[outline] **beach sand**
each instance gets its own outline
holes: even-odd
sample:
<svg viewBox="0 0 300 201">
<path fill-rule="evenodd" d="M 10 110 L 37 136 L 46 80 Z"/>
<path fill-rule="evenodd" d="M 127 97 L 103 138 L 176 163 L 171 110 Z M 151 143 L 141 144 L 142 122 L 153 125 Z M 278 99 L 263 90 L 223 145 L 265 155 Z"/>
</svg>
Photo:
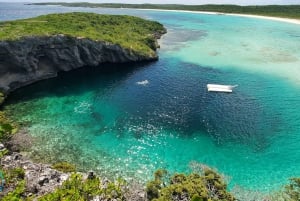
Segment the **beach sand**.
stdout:
<svg viewBox="0 0 300 201">
<path fill-rule="evenodd" d="M 247 17 L 255 18 L 264 19 L 273 20 L 278 21 L 285 22 L 289 23 L 298 24 L 300 25 L 300 20 L 296 19 L 286 18 L 277 17 L 263 16 L 258 15 L 242 14 L 225 14 L 228 15 L 236 16 Z"/>
<path fill-rule="evenodd" d="M 221 15 L 238 16 L 243 17 L 247 17 L 263 19 L 278 21 L 290 23 L 296 24 L 300 25 L 300 20 L 298 19 L 285 18 L 279 17 L 264 16 L 260 15 L 245 14 L 229 13 L 213 12 L 201 11 L 197 11 L 179 10 L 173 10 L 155 9 L 137 9 L 140 10 L 153 10 L 169 12 L 182 12 L 193 13 L 206 14 Z"/>
</svg>

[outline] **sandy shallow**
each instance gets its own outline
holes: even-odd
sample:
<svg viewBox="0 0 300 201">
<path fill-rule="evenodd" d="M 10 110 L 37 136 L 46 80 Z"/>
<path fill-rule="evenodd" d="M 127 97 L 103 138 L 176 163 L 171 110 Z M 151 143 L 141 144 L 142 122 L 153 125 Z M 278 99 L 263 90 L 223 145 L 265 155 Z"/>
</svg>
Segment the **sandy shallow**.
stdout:
<svg viewBox="0 0 300 201">
<path fill-rule="evenodd" d="M 265 16 L 258 15 L 244 14 L 226 13 L 214 12 L 201 11 L 197 11 L 179 10 L 173 10 L 155 9 L 137 9 L 140 10 L 153 10 L 169 12 L 182 12 L 193 13 L 206 14 L 221 15 L 238 16 L 243 17 L 247 17 L 263 19 L 279 21 L 284 22 L 296 24 L 300 25 L 300 20 L 296 19 L 286 18 L 277 17 Z"/>
<path fill-rule="evenodd" d="M 300 25 L 300 20 L 296 19 L 286 18 L 275 17 L 265 16 L 256 15 L 242 14 L 224 14 L 227 15 L 238 16 L 247 17 L 256 18 L 265 19 L 278 21 L 285 22 L 289 23 L 298 24 Z"/>
</svg>

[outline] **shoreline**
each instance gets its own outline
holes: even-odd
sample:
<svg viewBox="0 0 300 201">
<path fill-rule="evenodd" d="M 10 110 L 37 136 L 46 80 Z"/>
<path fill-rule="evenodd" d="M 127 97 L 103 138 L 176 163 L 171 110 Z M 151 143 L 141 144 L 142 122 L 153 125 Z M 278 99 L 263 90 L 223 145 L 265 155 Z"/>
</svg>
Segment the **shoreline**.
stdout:
<svg viewBox="0 0 300 201">
<path fill-rule="evenodd" d="M 296 19 L 279 17 L 266 16 L 260 15 L 248 14 L 230 13 L 215 12 L 205 11 L 198 11 L 180 10 L 175 10 L 157 9 L 142 9 L 140 8 L 135 10 L 145 10 L 154 11 L 173 12 L 179 12 L 192 13 L 199 14 L 218 15 L 224 15 L 241 17 L 245 17 L 261 19 L 270 20 L 276 21 L 283 22 L 300 25 L 300 19 Z M 122 8 L 125 9 L 133 9 L 131 8 Z"/>
</svg>

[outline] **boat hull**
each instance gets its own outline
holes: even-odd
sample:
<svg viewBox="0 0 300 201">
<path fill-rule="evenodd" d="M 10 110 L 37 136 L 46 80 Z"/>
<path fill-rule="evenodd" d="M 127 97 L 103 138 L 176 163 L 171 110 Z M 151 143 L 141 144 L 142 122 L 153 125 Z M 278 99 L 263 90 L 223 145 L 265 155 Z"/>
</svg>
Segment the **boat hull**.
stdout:
<svg viewBox="0 0 300 201">
<path fill-rule="evenodd" d="M 210 92 L 223 92 L 230 93 L 234 90 L 232 89 L 236 86 L 230 85 L 225 85 L 211 84 L 207 84 L 207 90 Z"/>
</svg>

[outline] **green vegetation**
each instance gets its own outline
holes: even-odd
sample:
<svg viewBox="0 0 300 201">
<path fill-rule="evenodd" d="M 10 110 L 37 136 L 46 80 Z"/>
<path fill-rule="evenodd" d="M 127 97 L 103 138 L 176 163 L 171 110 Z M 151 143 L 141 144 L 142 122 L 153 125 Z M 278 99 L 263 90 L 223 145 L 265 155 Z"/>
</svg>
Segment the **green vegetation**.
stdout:
<svg viewBox="0 0 300 201">
<path fill-rule="evenodd" d="M 74 201 L 72 200 L 81 201 L 90 200 L 97 196 L 101 196 L 102 200 L 125 200 L 124 195 L 124 190 L 127 183 L 123 180 L 119 180 L 115 182 L 110 182 L 102 183 L 100 179 L 96 177 L 84 180 L 80 174 L 72 174 L 70 178 L 64 182 L 62 186 L 55 191 L 39 198 L 38 201 L 56 201 L 67 200 Z"/>
<path fill-rule="evenodd" d="M 298 201 L 300 200 L 300 178 L 293 178 L 291 179 L 290 180 L 290 184 L 286 186 L 284 192 L 284 193 L 289 197 L 287 198 L 293 201 L 299 200 Z"/>
<path fill-rule="evenodd" d="M 4 112 L 0 111 L 0 142 L 3 142 L 9 139 L 12 135 L 12 134 L 16 133 L 17 129 L 17 127 L 12 121 L 7 118 Z"/>
<path fill-rule="evenodd" d="M 71 164 L 67 162 L 60 162 L 55 164 L 51 167 L 59 171 L 66 173 L 71 172 L 75 172 L 76 170 L 76 169 L 75 165 Z"/>
<path fill-rule="evenodd" d="M 30 36 L 49 36 L 62 34 L 66 36 L 80 38 L 86 38 L 97 41 L 102 41 L 117 44 L 132 51 L 146 56 L 150 55 L 154 55 L 154 51 L 153 44 L 155 44 L 155 35 L 158 33 L 164 33 L 165 31 L 164 27 L 160 23 L 131 16 L 109 15 L 102 15 L 90 13 L 78 13 L 55 14 L 50 14 L 28 19 L 4 22 L 0 22 L 0 40 L 15 40 Z"/>
<path fill-rule="evenodd" d="M 290 183 L 284 187 L 284 188 L 282 191 L 278 192 L 273 195 L 271 200 L 274 201 L 299 201 L 300 199 L 300 178 L 291 178 L 290 181 Z"/>
<path fill-rule="evenodd" d="M 5 96 L 1 91 L 0 93 L 0 106 L 4 101 L 5 100 Z"/>
<path fill-rule="evenodd" d="M 0 112 L 0 143 L 1 143 L 9 139 L 13 133 L 14 134 L 17 131 L 17 127 L 12 121 L 7 118 L 5 113 L 1 111 Z M 0 90 L 0 107 L 3 102 L 4 102 L 5 96 Z M 0 152 L 0 157 L 5 154 L 6 153 Z"/>
<path fill-rule="evenodd" d="M 300 5 L 278 5 L 256 6 L 249 6 L 227 5 L 190 5 L 168 4 L 120 4 L 106 3 L 102 4 L 84 3 L 35 3 L 38 5 L 60 5 L 74 7 L 98 7 L 121 8 L 129 8 L 150 9 L 154 9 L 177 10 L 201 11 L 215 12 L 226 13 L 251 14 L 258 15 L 279 17 L 300 19 Z"/>
<path fill-rule="evenodd" d="M 39 197 L 35 195 L 26 196 L 25 191 L 26 191 L 25 174 L 24 170 L 19 168 L 8 170 L 4 170 L 0 171 L 4 174 L 6 183 L 5 188 L 13 189 L 2 198 L 0 194 L 0 199 L 4 201 L 30 201 L 34 200 L 43 201 L 59 201 L 63 200 L 70 201 L 88 201 L 98 196 L 103 200 L 126 200 L 125 196 L 128 192 L 128 185 L 125 180 L 119 179 L 114 182 L 106 180 L 102 180 L 98 177 L 93 177 L 84 179 L 82 175 L 77 173 L 73 173 L 68 180 L 63 183 L 61 187 L 57 188 L 55 191 Z M 165 201 L 180 200 L 203 201 L 235 201 L 237 199 L 227 191 L 227 187 L 222 178 L 219 174 L 205 166 L 202 173 L 193 173 L 188 175 L 182 174 L 175 174 L 171 177 L 166 170 L 157 170 L 154 175 L 154 180 L 148 182 L 146 188 L 147 200 L 152 201 Z M 272 197 L 267 199 L 271 201 L 300 201 L 300 178 L 292 178 L 289 184 L 284 187 L 282 191 L 275 193 Z"/>
<path fill-rule="evenodd" d="M 0 152 L 0 159 L 4 156 L 8 154 L 10 152 L 6 149 L 2 150 Z M 1 171 L 1 167 L 0 169 Z"/>
<path fill-rule="evenodd" d="M 24 179 L 25 175 L 25 173 L 23 169 L 19 168 L 15 168 L 15 169 L 8 170 L 4 170 L 5 179 L 6 181 L 6 185 L 8 185 L 8 186 Z"/>
<path fill-rule="evenodd" d="M 146 189 L 148 199 L 155 201 L 164 201 L 179 200 L 183 198 L 194 201 L 232 201 L 236 200 L 226 189 L 227 187 L 220 175 L 211 169 L 205 168 L 202 174 L 193 173 L 189 175 L 181 174 L 176 174 L 170 177 L 168 176 L 167 171 L 163 170 L 158 170 L 154 175 L 154 180 L 148 182 Z"/>
<path fill-rule="evenodd" d="M 10 192 L 5 196 L 2 199 L 2 201 L 21 201 L 25 200 L 24 198 L 23 200 L 23 195 L 25 191 L 25 181 L 23 180 L 21 181 L 19 181 L 16 186 L 14 190 Z M 28 199 L 30 198 L 26 199 L 27 200 L 30 200 Z"/>
<path fill-rule="evenodd" d="M 4 170 L 3 171 L 5 179 L 5 188 L 10 188 L 15 189 L 11 191 L 1 199 L 4 201 L 17 201 L 30 200 L 30 198 L 29 197 L 25 199 L 24 200 L 25 184 L 25 173 L 23 169 L 19 168 L 14 168 L 16 169 Z"/>
<path fill-rule="evenodd" d="M 6 180 L 5 188 L 9 188 L 14 189 L 9 192 L 3 197 L 0 196 L 0 199 L 4 201 L 29 201 L 33 200 L 44 201 L 59 201 L 63 200 L 74 201 L 72 200 L 81 201 L 88 201 L 97 196 L 99 196 L 105 200 L 125 200 L 124 194 L 127 188 L 127 184 L 124 180 L 120 179 L 114 182 L 106 181 L 102 182 L 100 178 L 96 177 L 84 179 L 82 175 L 77 173 L 72 174 L 69 179 L 64 182 L 61 187 L 58 188 L 53 192 L 37 198 L 36 195 L 26 196 L 25 193 L 26 187 L 25 189 L 26 184 L 24 179 L 25 175 L 24 170 L 20 168 L 15 169 L 3 171 L 5 176 L 5 182 Z"/>
</svg>

